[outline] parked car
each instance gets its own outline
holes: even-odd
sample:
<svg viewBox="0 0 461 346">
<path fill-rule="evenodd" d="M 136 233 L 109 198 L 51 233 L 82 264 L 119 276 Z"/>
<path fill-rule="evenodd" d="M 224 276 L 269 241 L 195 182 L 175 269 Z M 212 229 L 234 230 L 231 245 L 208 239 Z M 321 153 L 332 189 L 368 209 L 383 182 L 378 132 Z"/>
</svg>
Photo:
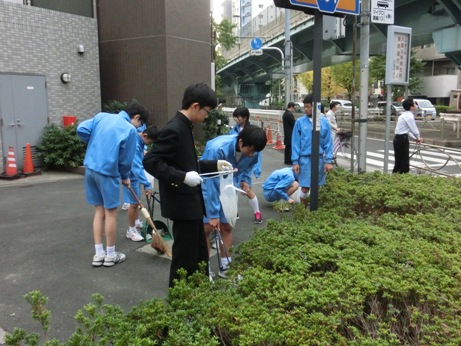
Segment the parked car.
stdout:
<svg viewBox="0 0 461 346">
<path fill-rule="evenodd" d="M 414 99 L 414 104 L 415 102 L 416 109 L 414 112 L 415 117 L 420 118 L 426 117 L 430 117 L 433 121 L 436 117 L 436 110 L 435 108 L 429 100 L 423 99 Z"/>
<path fill-rule="evenodd" d="M 346 116 L 351 116 L 352 112 L 352 107 L 353 105 L 351 101 L 349 100 L 336 99 L 332 99 L 331 102 L 334 101 L 339 103 L 339 105 L 337 107 L 337 111 L 338 115 Z M 359 110 L 358 107 L 355 107 L 355 114 L 358 114 Z"/>
<path fill-rule="evenodd" d="M 391 105 L 391 120 L 395 120 L 395 118 L 399 116 L 405 111 L 401 103 L 399 102 L 392 102 Z M 377 104 L 377 108 L 379 108 L 380 112 L 381 115 L 385 115 L 386 111 L 387 101 L 379 101 Z"/>
</svg>

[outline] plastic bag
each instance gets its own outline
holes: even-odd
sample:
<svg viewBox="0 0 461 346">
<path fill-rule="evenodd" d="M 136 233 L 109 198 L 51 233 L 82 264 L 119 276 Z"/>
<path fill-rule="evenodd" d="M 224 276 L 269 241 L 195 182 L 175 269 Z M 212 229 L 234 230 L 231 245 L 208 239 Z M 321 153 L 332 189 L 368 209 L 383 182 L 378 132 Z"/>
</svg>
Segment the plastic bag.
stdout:
<svg viewBox="0 0 461 346">
<path fill-rule="evenodd" d="M 238 210 L 237 205 L 238 200 L 236 190 L 233 185 L 233 175 L 232 173 L 223 175 L 220 176 L 220 201 L 223 209 L 224 215 L 228 222 L 231 227 L 234 227 L 236 223 Z"/>
</svg>

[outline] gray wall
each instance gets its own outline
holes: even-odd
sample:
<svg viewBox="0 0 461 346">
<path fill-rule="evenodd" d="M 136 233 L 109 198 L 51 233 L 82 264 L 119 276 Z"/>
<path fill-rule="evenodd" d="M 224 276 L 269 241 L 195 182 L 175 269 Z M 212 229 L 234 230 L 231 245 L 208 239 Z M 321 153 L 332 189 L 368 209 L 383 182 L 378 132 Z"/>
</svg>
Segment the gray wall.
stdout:
<svg viewBox="0 0 461 346">
<path fill-rule="evenodd" d="M 80 120 L 90 117 L 101 110 L 99 59 L 97 25 L 96 19 L 59 12 L 0 0 L 0 72 L 5 73 L 36 74 L 46 75 L 47 98 L 50 123 L 62 124 L 62 115 L 74 115 Z M 61 82 L 60 77 L 65 71 L 71 74 L 71 82 L 66 85 Z M 8 148 L 4 148 L 0 145 L 0 157 L 6 156 Z M 81 44 L 85 49 L 85 54 L 79 54 L 76 47 Z M 0 172 L 4 171 L 3 162 L 0 162 Z"/>
</svg>

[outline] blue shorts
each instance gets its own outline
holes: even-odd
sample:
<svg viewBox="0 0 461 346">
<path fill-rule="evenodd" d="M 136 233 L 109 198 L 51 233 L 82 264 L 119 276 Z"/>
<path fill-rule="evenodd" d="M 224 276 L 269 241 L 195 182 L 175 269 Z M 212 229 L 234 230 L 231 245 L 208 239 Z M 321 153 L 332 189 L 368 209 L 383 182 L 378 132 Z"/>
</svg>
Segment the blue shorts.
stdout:
<svg viewBox="0 0 461 346">
<path fill-rule="evenodd" d="M 131 204 L 136 205 L 138 204 L 137 200 L 133 197 L 133 195 L 129 189 L 124 185 L 122 185 L 123 195 L 123 202 Z M 140 184 L 138 180 L 130 180 L 131 184 L 131 187 L 136 194 L 139 200 L 140 198 Z"/>
<path fill-rule="evenodd" d="M 276 190 L 263 190 L 263 195 L 267 202 L 274 202 L 279 200 L 283 198 L 282 197 Z"/>
<path fill-rule="evenodd" d="M 85 188 L 87 203 L 91 205 L 98 206 L 103 205 L 107 209 L 117 208 L 120 203 L 120 178 L 107 176 L 98 173 L 86 167 L 85 172 Z"/>
<path fill-rule="evenodd" d="M 304 187 L 311 188 L 311 156 L 301 156 L 299 160 L 300 171 L 299 178 L 299 186 Z M 322 157 L 319 157 L 318 186 L 323 186 L 326 182 L 326 175 L 324 169 L 324 161 Z"/>
<path fill-rule="evenodd" d="M 224 213 L 222 208 L 221 206 L 219 213 L 219 217 L 220 223 L 224 223 L 228 224 L 228 222 L 224 215 Z M 204 217 L 203 219 L 203 223 L 205 224 L 210 222 L 209 221 L 208 217 Z"/>
</svg>

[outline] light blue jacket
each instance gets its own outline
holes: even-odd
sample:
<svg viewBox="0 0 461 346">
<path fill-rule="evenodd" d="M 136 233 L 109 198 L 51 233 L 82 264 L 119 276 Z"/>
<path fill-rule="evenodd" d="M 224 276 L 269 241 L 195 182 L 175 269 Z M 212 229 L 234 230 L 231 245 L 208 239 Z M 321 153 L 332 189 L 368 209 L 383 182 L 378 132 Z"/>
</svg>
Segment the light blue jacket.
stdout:
<svg viewBox="0 0 461 346">
<path fill-rule="evenodd" d="M 233 135 L 225 135 L 219 136 L 207 142 L 202 156 L 200 160 L 225 160 L 231 163 L 234 168 L 237 168 L 237 172 L 234 172 L 234 184 L 239 181 L 246 181 L 251 187 L 251 174 L 254 166 L 257 162 L 257 156 L 255 155 L 252 157 L 242 155 L 237 162 L 236 153 L 237 135 Z M 220 193 L 220 178 L 218 177 L 205 179 L 202 185 L 202 190 L 208 219 L 209 218 L 219 218 L 219 212 L 221 208 L 221 204 L 219 199 Z"/>
<path fill-rule="evenodd" d="M 292 135 L 292 159 L 293 165 L 299 164 L 300 158 L 301 156 L 310 157 L 312 152 L 312 122 L 306 115 L 296 120 Z M 333 156 L 333 143 L 331 135 L 331 128 L 326 117 L 320 117 L 320 123 L 319 156 L 324 158 L 325 163 L 331 163 Z"/>
<path fill-rule="evenodd" d="M 256 178 L 259 178 L 261 174 L 262 164 L 262 156 L 260 152 L 257 152 L 254 154 L 258 156 L 258 160 L 256 165 L 254 166 L 253 173 Z M 236 125 L 232 127 L 229 133 L 230 134 L 236 134 L 238 135 L 242 129 L 240 125 L 238 124 L 236 124 Z"/>
<path fill-rule="evenodd" d="M 88 145 L 84 161 L 84 166 L 103 175 L 114 177 L 119 177 L 123 180 L 129 178 L 134 156 L 135 156 L 137 140 L 138 135 L 136 129 L 130 122 L 130 117 L 125 111 L 121 111 L 119 114 L 101 113 L 96 114 L 93 118 L 86 120 L 79 124 L 77 128 L 77 135 Z"/>
<path fill-rule="evenodd" d="M 279 197 L 287 201 L 290 199 L 287 193 L 286 193 L 295 180 L 295 176 L 296 176 L 291 167 L 288 167 L 276 170 L 271 173 L 262 185 L 262 189 L 266 192 L 275 191 Z"/>
<path fill-rule="evenodd" d="M 145 145 L 140 135 L 138 133 L 137 137 L 138 137 L 136 148 L 136 152 L 134 156 L 130 176 L 130 181 L 138 181 L 144 185 L 144 190 L 151 190 L 151 185 L 145 175 L 143 166 L 142 161 L 144 157 L 144 149 Z"/>
</svg>

